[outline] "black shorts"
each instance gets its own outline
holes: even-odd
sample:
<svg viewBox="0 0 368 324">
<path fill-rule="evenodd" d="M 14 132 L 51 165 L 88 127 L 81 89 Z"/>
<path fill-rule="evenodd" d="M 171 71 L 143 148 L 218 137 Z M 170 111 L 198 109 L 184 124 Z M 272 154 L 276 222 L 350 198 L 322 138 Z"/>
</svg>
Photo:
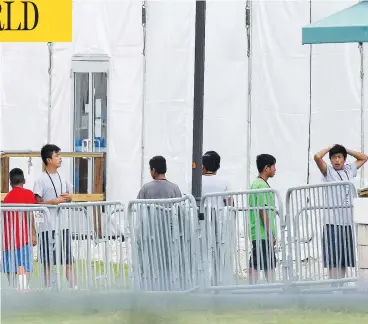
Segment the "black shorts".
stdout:
<svg viewBox="0 0 368 324">
<path fill-rule="evenodd" d="M 252 251 L 249 262 L 249 268 L 260 270 L 271 270 L 276 268 L 276 259 L 275 250 L 272 243 L 268 240 L 261 240 L 257 241 L 252 241 Z M 257 252 L 257 245 L 259 249 Z"/>
<path fill-rule="evenodd" d="M 324 229 L 322 246 L 323 252 L 323 260 L 325 268 L 338 268 L 355 267 L 355 245 L 353 235 L 352 226 L 340 225 L 335 225 L 327 224 Z"/>
<path fill-rule="evenodd" d="M 56 265 L 56 250 L 55 231 L 49 232 L 43 232 L 38 235 L 40 244 L 38 249 L 41 263 L 47 265 L 51 265 L 50 256 L 52 252 L 52 265 Z M 59 235 L 60 239 L 59 245 L 60 249 L 60 260 L 61 264 L 66 264 L 68 265 L 72 263 L 71 239 L 70 234 L 68 229 L 64 229 Z"/>
</svg>

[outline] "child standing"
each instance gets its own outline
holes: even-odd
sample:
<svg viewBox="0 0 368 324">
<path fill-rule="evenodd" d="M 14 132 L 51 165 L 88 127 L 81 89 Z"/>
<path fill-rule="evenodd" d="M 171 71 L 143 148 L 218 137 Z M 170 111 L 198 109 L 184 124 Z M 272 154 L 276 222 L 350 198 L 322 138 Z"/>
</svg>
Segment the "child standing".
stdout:
<svg viewBox="0 0 368 324">
<path fill-rule="evenodd" d="M 346 275 L 346 268 L 355 267 L 355 245 L 353 235 L 353 216 L 351 213 L 351 209 L 342 207 L 352 204 L 350 200 L 350 193 L 345 190 L 332 190 L 332 188 L 327 188 L 326 193 L 326 201 L 328 204 L 328 208 L 325 212 L 323 240 L 322 246 L 324 267 L 328 269 L 330 279 L 343 279 Z M 314 155 L 314 159 L 323 177 L 324 182 L 351 182 L 357 175 L 357 171 L 367 162 L 368 158 L 366 154 L 347 149 L 341 145 L 334 145 L 323 150 Z M 331 165 L 327 165 L 323 158 L 328 152 Z M 352 156 L 356 160 L 351 163 L 346 161 L 348 155 Z"/>
<path fill-rule="evenodd" d="M 71 235 L 69 229 L 65 227 L 67 224 L 61 224 L 60 251 L 60 259 L 56 260 L 56 230 L 58 230 L 57 221 L 57 210 L 50 208 L 49 218 L 45 218 L 43 223 L 40 226 L 40 258 L 44 268 L 45 282 L 46 286 L 50 287 L 51 268 L 58 262 L 64 265 L 67 279 L 72 287 L 77 288 L 76 282 L 76 275 L 73 266 L 73 259 L 71 245 Z M 38 204 L 49 205 L 57 205 L 72 201 L 72 192 L 73 188 L 70 182 L 66 181 L 59 173 L 58 170 L 61 166 L 62 160 L 59 147 L 52 144 L 47 144 L 41 148 L 41 158 L 46 168 L 42 174 L 35 182 L 33 191 Z"/>
<path fill-rule="evenodd" d="M 3 263 L 2 267 L 4 272 L 7 273 L 9 282 L 10 284 L 10 274 L 17 274 L 19 267 L 22 267 L 26 272 L 28 279 L 32 268 L 32 249 L 30 245 L 32 243 L 33 247 L 37 244 L 37 240 L 34 223 L 31 217 L 31 214 L 23 213 L 23 217 L 19 215 L 19 212 L 4 212 L 2 222 L 4 234 L 3 249 L 2 257 Z M 10 171 L 10 183 L 12 190 L 5 196 L 3 203 L 6 204 L 36 204 L 36 200 L 32 191 L 24 188 L 25 180 L 23 171 L 19 168 L 15 168 Z"/>
<path fill-rule="evenodd" d="M 259 271 L 264 270 L 266 278 L 268 282 L 273 282 L 275 278 L 276 259 L 275 250 L 276 243 L 275 198 L 273 192 L 265 192 L 263 193 L 253 193 L 249 195 L 249 206 L 251 209 L 249 213 L 250 217 L 250 238 L 252 242 L 252 250 L 249 262 L 249 279 L 251 284 L 257 283 Z M 258 177 L 254 180 L 251 186 L 251 190 L 266 190 L 270 188 L 268 180 L 274 177 L 276 172 L 276 159 L 272 155 L 266 154 L 262 154 L 257 157 L 256 163 L 259 173 Z"/>
</svg>

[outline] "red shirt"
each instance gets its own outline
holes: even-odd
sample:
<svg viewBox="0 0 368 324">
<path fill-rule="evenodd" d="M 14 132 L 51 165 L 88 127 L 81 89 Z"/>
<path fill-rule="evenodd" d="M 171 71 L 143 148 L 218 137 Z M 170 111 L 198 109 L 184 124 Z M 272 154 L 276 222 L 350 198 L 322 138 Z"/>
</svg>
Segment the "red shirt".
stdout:
<svg viewBox="0 0 368 324">
<path fill-rule="evenodd" d="M 25 211 L 24 213 L 22 222 L 20 222 L 19 212 L 5 212 L 1 214 L 4 218 L 4 240 L 5 246 L 4 250 L 12 250 L 19 249 L 28 244 L 29 244 L 29 229 L 27 217 L 27 213 Z M 19 187 L 15 187 L 8 193 L 4 199 L 3 204 L 36 204 L 35 196 L 31 190 L 26 189 Z M 10 238 L 15 236 L 15 240 L 12 238 L 9 243 L 9 238 Z M 32 214 L 29 214 L 28 219 L 30 218 Z"/>
</svg>

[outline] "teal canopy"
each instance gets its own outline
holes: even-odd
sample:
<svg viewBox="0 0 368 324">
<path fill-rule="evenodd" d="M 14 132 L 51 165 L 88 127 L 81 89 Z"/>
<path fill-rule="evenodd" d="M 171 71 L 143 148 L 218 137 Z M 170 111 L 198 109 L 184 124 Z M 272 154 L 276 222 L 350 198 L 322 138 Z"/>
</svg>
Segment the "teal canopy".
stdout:
<svg viewBox="0 0 368 324">
<path fill-rule="evenodd" d="M 359 43 L 368 42 L 368 0 L 363 0 L 363 1 L 314 23 L 307 26 L 302 29 L 302 44 L 308 44 L 333 43 L 350 43 L 355 42 Z"/>
</svg>

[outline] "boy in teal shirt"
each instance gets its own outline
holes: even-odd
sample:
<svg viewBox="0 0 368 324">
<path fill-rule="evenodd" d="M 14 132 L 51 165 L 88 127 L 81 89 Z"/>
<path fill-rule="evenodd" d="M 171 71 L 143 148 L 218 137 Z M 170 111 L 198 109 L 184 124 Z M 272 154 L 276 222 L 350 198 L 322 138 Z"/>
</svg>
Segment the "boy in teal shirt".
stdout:
<svg viewBox="0 0 368 324">
<path fill-rule="evenodd" d="M 252 251 L 249 262 L 249 274 L 250 284 L 257 283 L 259 270 L 264 270 L 267 281 L 272 282 L 274 278 L 274 270 L 276 266 L 276 258 L 275 254 L 276 238 L 275 209 L 275 200 L 273 192 L 265 192 L 261 193 L 253 193 L 249 195 L 250 219 L 250 239 L 252 242 Z M 251 190 L 269 189 L 268 179 L 274 177 L 276 170 L 276 160 L 272 155 L 266 154 L 257 155 L 257 168 L 259 172 L 258 178 L 254 180 L 251 186 Z"/>
</svg>

